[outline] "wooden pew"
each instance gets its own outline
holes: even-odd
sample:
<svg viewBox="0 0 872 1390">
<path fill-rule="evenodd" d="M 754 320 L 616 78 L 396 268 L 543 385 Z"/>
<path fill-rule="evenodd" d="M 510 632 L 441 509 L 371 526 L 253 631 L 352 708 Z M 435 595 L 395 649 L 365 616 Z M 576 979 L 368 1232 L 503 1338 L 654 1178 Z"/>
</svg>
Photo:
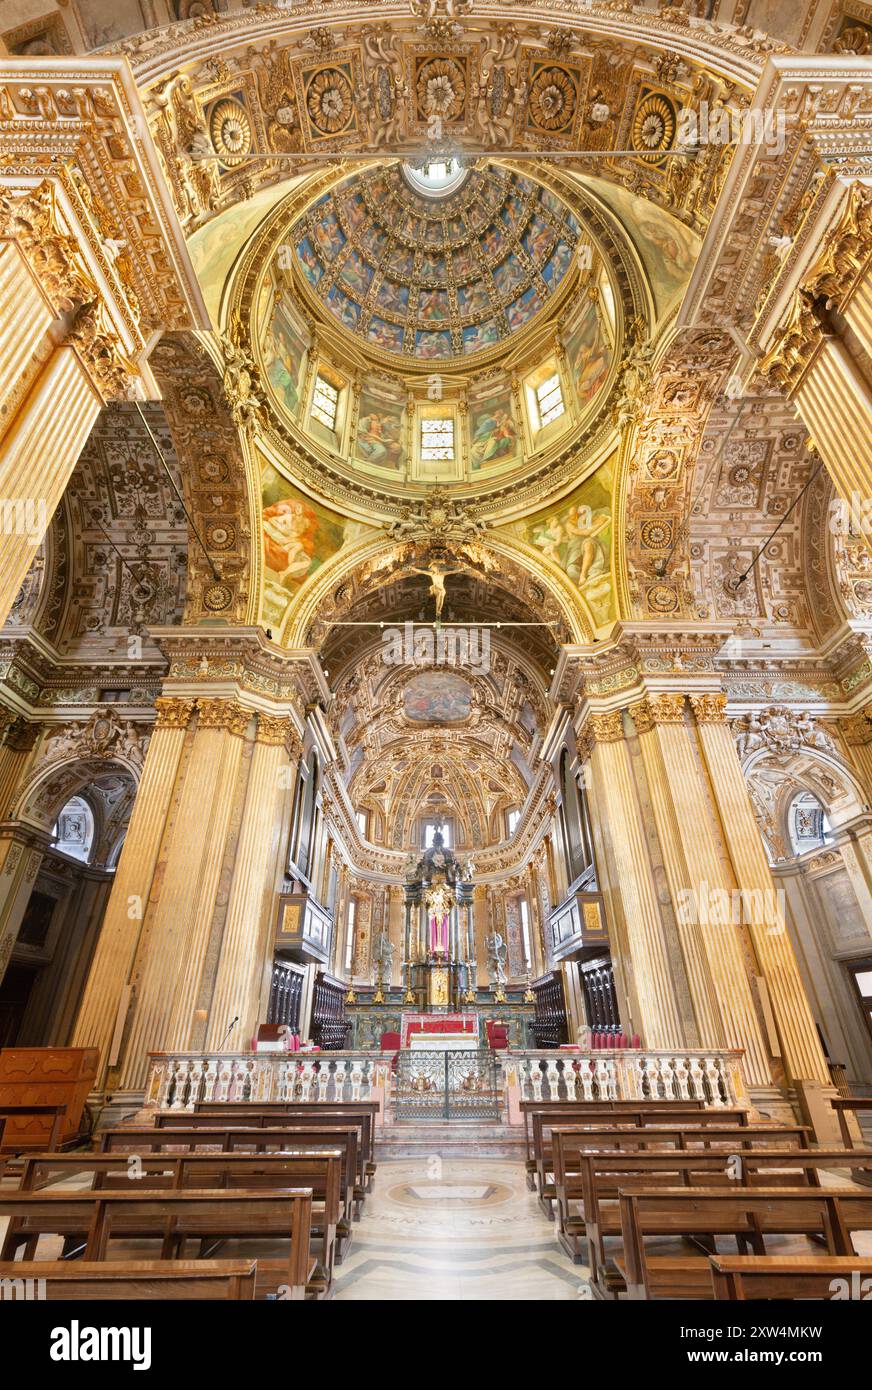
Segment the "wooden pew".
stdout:
<svg viewBox="0 0 872 1390">
<path fill-rule="evenodd" d="M 708 1254 L 664 1254 L 651 1247 L 652 1237 L 692 1238 L 709 1243 L 718 1236 L 744 1237 L 754 1248 L 754 1254 L 766 1254 L 765 1237 L 776 1235 L 802 1235 L 822 1238 L 830 1255 L 853 1255 L 852 1232 L 872 1230 L 872 1195 L 855 1189 L 742 1187 L 731 1190 L 720 1188 L 667 1188 L 619 1193 L 623 1252 L 615 1261 L 630 1299 L 667 1298 L 712 1299 L 713 1291 Z"/>
<path fill-rule="evenodd" d="M 318 1264 L 309 1291 L 327 1297 L 332 1286 L 338 1225 L 343 1215 L 341 1181 L 344 1151 L 337 1149 L 260 1154 L 236 1153 L 154 1153 L 138 1156 L 134 1170 L 125 1166 L 122 1155 L 115 1153 L 90 1153 L 28 1156 L 25 1161 L 19 1191 L 40 1191 L 69 1177 L 90 1175 L 92 1190 L 106 1191 L 133 1190 L 264 1190 L 312 1188 L 313 1204 L 311 1232 Z M 77 1252 L 66 1248 L 64 1258 L 69 1258 Z"/>
<path fill-rule="evenodd" d="M 296 1119 L 307 1119 L 316 1124 L 321 1115 L 346 1115 L 364 1119 L 363 1179 L 369 1192 L 376 1168 L 376 1128 L 381 1109 L 379 1101 L 265 1101 L 255 1105 L 245 1101 L 197 1101 L 193 1113 L 197 1115 L 214 1115 L 221 1123 L 230 1118 L 237 1123 L 245 1123 L 245 1116 L 254 1113 L 259 1116 L 261 1125 L 284 1125 L 286 1115 Z M 186 1112 L 164 1111 L 159 1113 L 182 1113 Z"/>
<path fill-rule="evenodd" d="M 10 1218 L 0 1255 L 0 1261 L 11 1261 L 22 1244 L 25 1259 L 33 1259 L 40 1236 L 85 1237 L 85 1260 L 104 1261 L 112 1240 L 152 1239 L 161 1240 L 161 1258 L 183 1259 L 186 1241 L 224 1241 L 280 1239 L 287 1242 L 287 1252 L 282 1259 L 257 1259 L 257 1296 L 282 1288 L 282 1296 L 291 1301 L 303 1300 L 317 1264 L 310 1254 L 311 1189 L 284 1189 L 280 1191 L 163 1191 L 153 1192 L 49 1191 L 0 1193 L 0 1215 Z"/>
<path fill-rule="evenodd" d="M 17 1298 L 19 1287 L 25 1297 L 26 1281 L 39 1281 L 39 1296 L 47 1301 L 120 1300 L 252 1300 L 255 1295 L 256 1262 L 251 1260 L 229 1260 L 127 1261 L 95 1262 L 79 1261 L 18 1261 L 0 1264 L 0 1281 L 4 1288 L 3 1302 Z"/>
<path fill-rule="evenodd" d="M 101 1131 L 98 1136 L 101 1153 L 144 1155 L 175 1152 L 192 1152 L 255 1154 L 326 1150 L 336 1148 L 342 1152 L 340 1183 L 341 1216 L 337 1225 L 336 1262 L 340 1264 L 347 1254 L 352 1240 L 352 1222 L 360 1197 L 358 1178 L 360 1143 L 360 1125 L 350 1124 L 345 1126 L 314 1127 L 309 1125 L 280 1129 L 273 1127 L 249 1129 L 232 1125 L 214 1129 L 201 1128 L 187 1129 L 125 1126 Z"/>
<path fill-rule="evenodd" d="M 671 1126 L 618 1126 L 590 1127 L 554 1125 L 551 1130 L 550 1144 L 544 1147 L 541 1163 L 546 1177 L 554 1172 L 554 1145 L 556 1134 L 562 1147 L 560 1160 L 562 1171 L 571 1171 L 576 1157 L 583 1152 L 677 1149 L 714 1149 L 720 1151 L 768 1146 L 805 1149 L 809 1147 L 809 1128 L 797 1125 L 741 1125 L 734 1127 L 697 1126 L 694 1122 L 685 1123 L 678 1120 Z M 555 1200 L 557 1193 L 556 1178 L 550 1185 L 549 1196 Z M 554 1214 L 548 1209 L 549 1220 Z"/>
<path fill-rule="evenodd" d="M 373 1151 L 373 1119 L 370 1113 L 353 1113 L 351 1108 L 336 1111 L 330 1106 L 310 1105 L 301 1110 L 265 1111 L 253 1106 L 241 1117 L 228 1117 L 223 1111 L 181 1112 L 160 1112 L 155 1119 L 155 1127 L 159 1129 L 229 1127 L 239 1130 L 249 1129 L 288 1128 L 308 1124 L 342 1127 L 355 1124 L 360 1129 L 360 1141 L 358 1149 L 358 1179 L 361 1190 L 357 1197 L 358 1205 L 362 1202 L 372 1175 L 367 1155 Z"/>
<path fill-rule="evenodd" d="M 566 1117 L 560 1121 L 566 1124 L 607 1123 L 611 1118 L 616 1123 L 625 1123 L 621 1116 L 631 1111 L 640 1113 L 657 1105 L 662 1115 L 670 1116 L 676 1108 L 682 1112 L 693 1110 L 703 1111 L 704 1106 L 702 1101 L 673 1102 L 669 1101 L 599 1101 L 583 1102 L 523 1100 L 519 1102 L 519 1108 L 524 1117 L 527 1176 L 527 1185 L 532 1191 L 535 1186 L 534 1176 L 536 1169 L 532 1138 L 531 1118 L 534 1113 L 561 1115 Z"/>
<path fill-rule="evenodd" d="M 0 1142 L 7 1153 L 23 1152 L 36 1147 L 40 1150 L 57 1150 L 66 1112 L 66 1104 L 60 1104 L 30 1105 L 6 1104 L 0 1105 Z M 32 1136 L 23 1135 L 17 1140 L 14 1131 L 14 1125 L 7 1126 L 7 1121 L 21 1121 L 38 1116 L 51 1121 L 51 1126 L 48 1139 L 41 1135 L 37 1142 Z"/>
<path fill-rule="evenodd" d="M 872 1259 L 853 1256 L 719 1256 L 710 1257 L 714 1299 L 733 1301 L 761 1299 L 803 1299 L 872 1298 Z"/>
<path fill-rule="evenodd" d="M 627 1108 L 616 1122 L 616 1127 L 623 1128 L 630 1127 L 645 1128 L 684 1124 L 700 1127 L 724 1128 L 729 1126 L 746 1127 L 748 1122 L 747 1111 L 737 1108 L 721 1108 L 707 1111 L 690 1107 L 685 1111 L 674 1105 L 667 1115 L 652 1108 Z M 540 1203 L 550 1220 L 552 1216 L 553 1184 L 550 1180 L 551 1164 L 550 1134 L 555 1123 L 587 1127 L 585 1116 L 555 1116 L 535 1110 L 530 1113 L 531 1134 L 536 1183 L 540 1196 Z M 609 1122 L 604 1117 L 591 1122 L 597 1127 Z"/>
<path fill-rule="evenodd" d="M 838 1116 L 841 1134 L 846 1148 L 854 1148 L 854 1140 L 848 1125 L 848 1113 L 872 1112 L 872 1097 L 830 1097 L 830 1103 Z"/>
<path fill-rule="evenodd" d="M 770 1148 L 743 1149 L 737 1156 L 741 1161 L 737 1168 L 727 1162 L 733 1155 L 709 1150 L 623 1153 L 606 1152 L 575 1155 L 572 1171 L 563 1171 L 559 1137 L 554 1151 L 559 1164 L 557 1207 L 562 1220 L 557 1239 L 574 1261 L 587 1263 L 603 1295 L 621 1291 L 607 1257 L 606 1240 L 621 1236 L 620 1215 L 617 1200 L 619 1192 L 681 1186 L 689 1188 L 722 1186 L 731 1190 L 738 1186 L 793 1187 L 820 1187 L 820 1169 L 846 1168 L 844 1151 L 779 1150 Z M 872 1149 L 859 1159 L 867 1172 L 872 1172 Z M 577 1214 L 574 1203 L 581 1205 L 581 1214 Z"/>
<path fill-rule="evenodd" d="M 365 1149 L 365 1174 L 368 1190 L 376 1168 L 374 1147 L 376 1127 L 381 1110 L 381 1102 L 360 1100 L 348 1102 L 331 1101 L 327 1102 L 301 1101 L 265 1102 L 253 1104 L 245 1102 L 196 1102 L 194 1109 L 195 1114 L 212 1114 L 216 1116 L 231 1116 L 236 1120 L 254 1111 L 265 1117 L 265 1123 L 283 1123 L 283 1119 L 272 1121 L 269 1116 L 311 1117 L 317 1123 L 318 1115 L 325 1113 L 365 1117 L 368 1122 L 364 1127 Z"/>
</svg>

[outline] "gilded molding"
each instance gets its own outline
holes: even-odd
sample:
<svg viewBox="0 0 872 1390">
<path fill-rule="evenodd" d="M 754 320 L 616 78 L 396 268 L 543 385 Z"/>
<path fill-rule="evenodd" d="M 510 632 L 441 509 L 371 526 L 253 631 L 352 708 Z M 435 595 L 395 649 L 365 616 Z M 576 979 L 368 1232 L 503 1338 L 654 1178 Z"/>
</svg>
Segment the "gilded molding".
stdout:
<svg viewBox="0 0 872 1390">
<path fill-rule="evenodd" d="M 727 696 L 722 692 L 688 696 L 698 724 L 713 723 L 721 724 L 726 723 L 726 710 Z"/>
<path fill-rule="evenodd" d="M 195 708 L 195 700 L 175 697 L 160 696 L 154 701 L 157 714 L 156 728 L 185 729 L 189 723 Z"/>
</svg>

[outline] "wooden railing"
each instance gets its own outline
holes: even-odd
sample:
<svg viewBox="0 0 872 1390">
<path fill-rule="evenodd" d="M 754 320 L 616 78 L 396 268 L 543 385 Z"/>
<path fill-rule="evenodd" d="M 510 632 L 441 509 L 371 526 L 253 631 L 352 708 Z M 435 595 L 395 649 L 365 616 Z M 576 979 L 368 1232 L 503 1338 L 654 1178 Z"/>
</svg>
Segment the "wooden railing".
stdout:
<svg viewBox="0 0 872 1390">
<path fill-rule="evenodd" d="M 743 1051 L 656 1051 L 648 1049 L 607 1049 L 581 1052 L 532 1050 L 504 1053 L 503 1066 L 511 1113 L 513 1100 L 584 1102 L 600 1100 L 700 1100 L 711 1106 L 739 1106 L 750 1103 L 742 1069 Z"/>
<path fill-rule="evenodd" d="M 308 1054 L 220 1053 L 151 1053 L 144 1107 L 177 1111 L 193 1110 L 195 1103 L 298 1101 L 330 1102 L 384 1099 L 390 1076 L 390 1058 L 376 1053 L 342 1052 Z"/>
</svg>

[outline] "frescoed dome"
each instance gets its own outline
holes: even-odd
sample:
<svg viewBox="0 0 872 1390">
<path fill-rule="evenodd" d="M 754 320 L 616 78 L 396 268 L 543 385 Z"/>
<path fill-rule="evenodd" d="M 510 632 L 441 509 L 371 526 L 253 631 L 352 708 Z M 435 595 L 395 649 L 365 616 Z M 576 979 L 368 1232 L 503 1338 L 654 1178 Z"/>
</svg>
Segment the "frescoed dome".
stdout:
<svg viewBox="0 0 872 1390">
<path fill-rule="evenodd" d="M 464 171 L 454 160 L 441 160 L 414 167 L 397 164 L 356 175 L 320 199 L 294 225 L 291 235 L 298 266 L 311 292 L 340 325 L 372 347 L 421 362 L 460 358 L 495 347 L 529 324 L 549 303 L 569 270 L 583 230 L 571 211 L 554 192 L 523 175 L 486 162 Z"/>
</svg>

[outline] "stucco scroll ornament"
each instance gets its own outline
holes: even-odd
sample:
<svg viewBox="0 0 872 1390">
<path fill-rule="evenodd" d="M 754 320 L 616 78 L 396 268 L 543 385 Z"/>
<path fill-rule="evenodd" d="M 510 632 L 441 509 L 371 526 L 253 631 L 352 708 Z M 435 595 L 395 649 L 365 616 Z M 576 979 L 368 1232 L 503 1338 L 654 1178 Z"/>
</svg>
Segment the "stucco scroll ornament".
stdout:
<svg viewBox="0 0 872 1390">
<path fill-rule="evenodd" d="M 403 103 L 407 90 L 401 58 L 397 50 L 396 36 L 386 24 L 364 28 L 361 33 L 366 79 L 362 105 L 369 127 L 371 141 L 377 147 L 394 142 L 403 136 Z"/>
<path fill-rule="evenodd" d="M 644 337 L 646 330 L 644 324 L 638 320 L 633 329 L 633 339 L 621 362 L 618 392 L 613 411 L 614 421 L 618 428 L 622 428 L 639 420 L 645 405 L 645 393 L 651 378 L 654 347 Z"/>
<path fill-rule="evenodd" d="M 459 503 L 451 499 L 442 489 L 434 488 L 423 501 L 407 505 L 400 518 L 389 524 L 388 529 L 391 535 L 398 539 L 411 540 L 424 540 L 436 537 L 447 538 L 451 535 L 471 539 L 482 534 L 485 529 L 482 524 L 468 514 Z"/>
<path fill-rule="evenodd" d="M 816 726 L 811 717 L 805 712 L 795 712 L 783 706 L 771 706 L 765 710 L 751 713 L 735 721 L 734 730 L 739 757 L 744 758 L 761 749 L 780 755 L 792 754 L 805 746 L 832 753 L 835 747 L 830 736 Z"/>
<path fill-rule="evenodd" d="M 459 18 L 468 15 L 472 9 L 473 0 L 409 0 L 410 11 L 415 18 L 422 20 L 428 36 L 438 42 L 449 40 L 460 32 Z"/>
<path fill-rule="evenodd" d="M 112 711 L 97 710 L 84 726 L 68 728 L 53 737 L 44 756 L 44 761 L 50 763 L 61 759 L 80 758 L 110 758 L 119 757 L 137 768 L 142 767 L 146 749 L 143 740 L 132 721 L 123 721 Z"/>
<path fill-rule="evenodd" d="M 224 361 L 223 388 L 234 423 L 240 427 L 256 424 L 262 412 L 263 400 L 258 390 L 259 382 L 258 370 L 251 356 L 228 335 L 219 335 L 219 343 Z"/>
</svg>

